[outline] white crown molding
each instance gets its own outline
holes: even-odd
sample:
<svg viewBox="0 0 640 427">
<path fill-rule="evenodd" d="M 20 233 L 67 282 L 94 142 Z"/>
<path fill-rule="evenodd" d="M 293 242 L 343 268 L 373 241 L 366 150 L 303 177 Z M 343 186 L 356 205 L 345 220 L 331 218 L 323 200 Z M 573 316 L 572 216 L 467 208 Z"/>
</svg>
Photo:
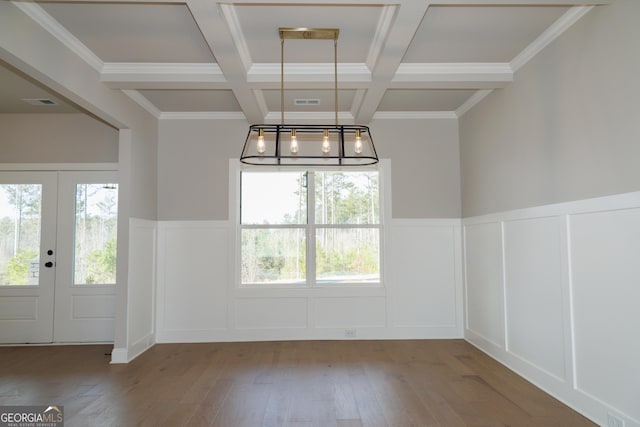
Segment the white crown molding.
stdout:
<svg viewBox="0 0 640 427">
<path fill-rule="evenodd" d="M 226 22 L 237 51 L 237 53 L 241 61 L 246 73 L 250 69 L 252 62 L 250 53 L 247 42 L 238 19 L 235 7 L 233 4 L 220 4 L 219 7 Z"/>
<path fill-rule="evenodd" d="M 159 120 L 246 120 L 245 115 L 241 112 L 162 112 L 159 116 Z"/>
<path fill-rule="evenodd" d="M 385 5 L 382 9 L 376 30 L 367 56 L 366 63 L 369 69 L 373 69 L 383 49 L 385 43 L 391 30 L 394 17 L 395 17 L 398 5 Z"/>
<path fill-rule="evenodd" d="M 455 110 L 455 114 L 459 117 L 463 115 L 476 105 L 483 99 L 493 91 L 490 89 L 477 90 L 471 97 L 470 97 L 459 107 Z"/>
<path fill-rule="evenodd" d="M 543 49 L 557 38 L 593 8 L 595 6 L 574 6 L 568 10 L 542 33 L 510 62 L 510 67 L 514 72 L 518 70 L 541 51 Z"/>
<path fill-rule="evenodd" d="M 452 119 L 457 119 L 458 117 L 455 111 L 379 111 L 373 114 L 373 120 L 429 120 Z"/>
<path fill-rule="evenodd" d="M 135 90 L 122 90 L 123 93 L 131 98 L 135 102 L 143 108 L 149 113 L 156 118 L 160 118 L 161 112 L 158 108 L 154 105 L 145 97 Z"/>
<path fill-rule="evenodd" d="M 77 55 L 98 72 L 100 72 L 103 66 L 103 61 L 52 17 L 43 9 L 35 3 L 17 1 L 19 2 L 12 2 L 15 6 L 32 19 L 69 49 Z"/>
</svg>

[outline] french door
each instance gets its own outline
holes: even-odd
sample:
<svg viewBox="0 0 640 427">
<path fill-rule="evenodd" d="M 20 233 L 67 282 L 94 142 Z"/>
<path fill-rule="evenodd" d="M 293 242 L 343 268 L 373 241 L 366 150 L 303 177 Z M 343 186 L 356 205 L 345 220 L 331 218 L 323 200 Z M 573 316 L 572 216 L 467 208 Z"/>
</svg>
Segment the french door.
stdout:
<svg viewBox="0 0 640 427">
<path fill-rule="evenodd" d="M 101 342 L 113 341 L 115 311 L 115 267 L 117 215 L 117 173 L 112 171 L 61 171 L 57 172 L 0 172 L 0 343 Z"/>
</svg>

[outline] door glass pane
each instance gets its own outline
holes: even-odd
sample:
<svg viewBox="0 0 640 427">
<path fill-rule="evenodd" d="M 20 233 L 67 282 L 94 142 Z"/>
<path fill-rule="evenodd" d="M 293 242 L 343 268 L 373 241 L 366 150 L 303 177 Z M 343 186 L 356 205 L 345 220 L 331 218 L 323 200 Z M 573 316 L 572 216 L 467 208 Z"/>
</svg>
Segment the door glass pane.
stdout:
<svg viewBox="0 0 640 427">
<path fill-rule="evenodd" d="M 116 277 L 117 229 L 117 211 L 118 197 L 117 184 L 77 184 L 76 188 L 75 207 L 75 241 L 74 264 L 74 284 L 79 285 L 104 284 L 115 284 Z"/>
<path fill-rule="evenodd" d="M 376 283 L 380 281 L 380 259 L 379 250 L 380 234 L 378 228 L 317 228 L 316 233 L 316 283 Z"/>
<path fill-rule="evenodd" d="M 305 230 L 301 228 L 290 228 L 282 229 L 263 228 L 259 229 L 242 229 L 242 242 L 241 283 L 246 284 L 284 284 L 303 283 L 306 279 L 306 247 Z"/>
<path fill-rule="evenodd" d="M 39 275 L 39 268 L 42 184 L 0 184 L 0 286 L 25 285 L 38 285 Z"/>
<path fill-rule="evenodd" d="M 241 224 L 306 224 L 306 202 L 306 173 L 302 172 L 242 172 L 241 179 Z"/>
<path fill-rule="evenodd" d="M 379 224 L 379 207 L 378 172 L 315 172 L 315 216 L 316 224 Z"/>
</svg>

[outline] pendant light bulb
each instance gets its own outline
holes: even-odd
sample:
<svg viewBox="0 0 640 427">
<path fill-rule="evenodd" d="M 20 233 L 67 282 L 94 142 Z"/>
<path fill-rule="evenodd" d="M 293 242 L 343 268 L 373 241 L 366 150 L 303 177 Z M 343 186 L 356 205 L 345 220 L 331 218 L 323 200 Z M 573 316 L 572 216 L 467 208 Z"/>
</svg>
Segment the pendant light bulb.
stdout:
<svg viewBox="0 0 640 427">
<path fill-rule="evenodd" d="M 361 132 L 358 128 L 356 131 L 355 137 L 355 141 L 354 150 L 356 154 L 361 154 L 363 150 L 363 146 L 361 136 Z"/>
<path fill-rule="evenodd" d="M 325 129 L 324 132 L 323 140 L 321 149 L 322 149 L 323 154 L 329 154 L 331 148 L 330 146 L 328 129 Z"/>
<path fill-rule="evenodd" d="M 296 130 L 292 128 L 291 133 L 290 150 L 291 154 L 297 154 L 299 150 L 299 146 L 297 141 Z"/>
<path fill-rule="evenodd" d="M 266 146 L 264 138 L 264 131 L 263 129 L 259 129 L 259 133 L 257 143 L 257 151 L 260 155 L 264 154 L 266 150 Z"/>
</svg>

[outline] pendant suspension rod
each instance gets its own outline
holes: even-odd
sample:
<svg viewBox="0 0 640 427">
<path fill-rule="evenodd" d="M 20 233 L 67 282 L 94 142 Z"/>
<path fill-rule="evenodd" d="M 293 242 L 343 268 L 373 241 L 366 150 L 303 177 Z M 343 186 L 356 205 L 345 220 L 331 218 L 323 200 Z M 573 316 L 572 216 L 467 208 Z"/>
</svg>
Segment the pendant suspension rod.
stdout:
<svg viewBox="0 0 640 427">
<path fill-rule="evenodd" d="M 338 38 L 334 39 L 334 91 L 335 97 L 334 95 L 335 101 L 335 125 L 338 126 L 338 85 L 337 62 L 337 39 Z"/>
<path fill-rule="evenodd" d="M 285 125 L 284 124 L 285 122 L 284 113 L 284 43 L 285 39 L 283 37 L 281 40 L 281 124 Z"/>
</svg>

